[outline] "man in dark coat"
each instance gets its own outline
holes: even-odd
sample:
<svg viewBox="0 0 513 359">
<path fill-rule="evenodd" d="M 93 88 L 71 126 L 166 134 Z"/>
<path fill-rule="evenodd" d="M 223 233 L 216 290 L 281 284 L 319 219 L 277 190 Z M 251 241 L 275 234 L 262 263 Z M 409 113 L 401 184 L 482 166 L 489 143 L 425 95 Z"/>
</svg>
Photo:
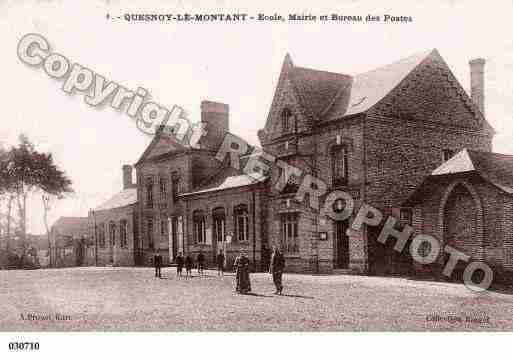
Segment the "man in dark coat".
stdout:
<svg viewBox="0 0 513 359">
<path fill-rule="evenodd" d="M 161 278 L 161 274 L 162 258 L 160 254 L 161 253 L 156 252 L 154 256 L 154 261 L 155 273 L 155 277 Z"/>
<path fill-rule="evenodd" d="M 225 256 L 222 249 L 218 251 L 220 252 L 219 253 L 216 258 L 218 273 L 218 275 L 224 276 L 224 270 Z"/>
<path fill-rule="evenodd" d="M 275 246 L 273 252 L 271 259 L 270 268 L 270 273 L 272 273 L 273 279 L 274 284 L 276 288 L 275 294 L 281 295 L 283 289 L 282 280 L 282 276 L 285 265 L 285 260 L 283 255 L 279 248 Z"/>
<path fill-rule="evenodd" d="M 200 251 L 197 257 L 198 273 L 199 275 L 203 275 L 204 265 L 205 261 L 205 257 L 201 250 Z"/>
<path fill-rule="evenodd" d="M 184 258 L 181 252 L 177 255 L 176 259 L 177 271 L 177 277 L 181 277 L 182 275 L 182 271 L 184 264 Z"/>
</svg>

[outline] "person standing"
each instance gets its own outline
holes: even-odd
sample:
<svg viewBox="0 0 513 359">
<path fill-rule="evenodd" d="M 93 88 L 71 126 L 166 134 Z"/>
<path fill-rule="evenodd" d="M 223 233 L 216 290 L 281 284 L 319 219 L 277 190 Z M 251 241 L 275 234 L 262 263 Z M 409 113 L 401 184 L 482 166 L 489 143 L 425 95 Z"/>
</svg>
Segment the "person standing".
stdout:
<svg viewBox="0 0 513 359">
<path fill-rule="evenodd" d="M 198 273 L 199 275 L 203 275 L 204 266 L 205 258 L 204 254 L 203 253 L 201 249 L 197 257 Z"/>
<path fill-rule="evenodd" d="M 191 273 L 193 265 L 193 261 L 191 256 L 189 255 L 191 254 L 187 254 L 187 255 L 185 258 L 185 264 L 186 274 L 186 278 L 192 277 L 192 273 Z"/>
<path fill-rule="evenodd" d="M 156 252 L 154 256 L 154 260 L 155 272 L 155 277 L 161 278 L 161 274 L 162 258 L 160 254 L 161 253 Z"/>
<path fill-rule="evenodd" d="M 236 292 L 243 294 L 247 294 L 247 293 L 251 292 L 250 274 L 249 273 L 250 262 L 244 251 L 241 251 L 240 255 L 235 259 L 234 267 L 236 268 Z"/>
<path fill-rule="evenodd" d="M 218 272 L 218 276 L 224 276 L 224 270 L 225 256 L 222 249 L 218 251 L 220 252 L 219 253 L 216 258 Z"/>
<path fill-rule="evenodd" d="M 182 271 L 184 264 L 184 258 L 181 252 L 179 252 L 177 258 L 176 256 L 177 272 L 177 277 L 182 277 Z"/>
<path fill-rule="evenodd" d="M 283 255 L 280 249 L 276 245 L 273 249 L 273 253 L 271 259 L 270 268 L 270 272 L 273 277 L 273 281 L 276 288 L 275 294 L 281 295 L 283 290 L 282 280 L 282 276 L 285 265 L 285 260 Z"/>
</svg>

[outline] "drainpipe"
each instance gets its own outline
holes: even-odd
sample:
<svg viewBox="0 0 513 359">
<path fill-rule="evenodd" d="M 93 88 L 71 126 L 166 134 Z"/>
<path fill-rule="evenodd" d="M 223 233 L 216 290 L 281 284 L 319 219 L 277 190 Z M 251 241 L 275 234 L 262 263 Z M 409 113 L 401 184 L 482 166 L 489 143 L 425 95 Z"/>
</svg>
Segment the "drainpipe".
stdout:
<svg viewBox="0 0 513 359">
<path fill-rule="evenodd" d="M 98 266 L 98 240 L 97 236 L 95 214 L 94 210 L 91 210 L 93 217 L 93 232 L 95 243 L 95 266 Z"/>
<path fill-rule="evenodd" d="M 256 225 L 255 221 L 256 217 L 255 193 L 255 189 L 253 189 L 252 194 L 252 213 L 253 221 L 252 219 L 253 239 L 253 272 L 256 272 L 256 252 L 255 254 L 256 248 Z"/>
</svg>

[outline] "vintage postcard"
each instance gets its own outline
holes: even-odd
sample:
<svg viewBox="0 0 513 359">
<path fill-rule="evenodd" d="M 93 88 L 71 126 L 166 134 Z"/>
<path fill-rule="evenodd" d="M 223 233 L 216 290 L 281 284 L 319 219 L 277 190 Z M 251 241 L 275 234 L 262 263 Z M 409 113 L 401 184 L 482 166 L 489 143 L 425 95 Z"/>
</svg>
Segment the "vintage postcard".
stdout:
<svg viewBox="0 0 513 359">
<path fill-rule="evenodd" d="M 338 1 L 231 2 L 227 1 L 26 1 L 0 1 L 2 124 L 0 128 L 0 332 L 16 332 L 19 339 L 27 332 L 367 332 L 512 331 L 513 325 L 513 48 L 510 1 L 484 4 L 467 1 L 408 2 Z M 40 341 L 10 340 L 7 353 L 40 350 Z"/>
</svg>

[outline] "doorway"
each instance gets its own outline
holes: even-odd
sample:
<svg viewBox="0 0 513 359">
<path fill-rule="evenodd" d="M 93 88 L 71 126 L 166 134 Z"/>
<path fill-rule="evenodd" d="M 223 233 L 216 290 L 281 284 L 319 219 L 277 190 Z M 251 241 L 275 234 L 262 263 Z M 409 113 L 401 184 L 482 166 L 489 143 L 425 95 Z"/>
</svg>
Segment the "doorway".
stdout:
<svg viewBox="0 0 513 359">
<path fill-rule="evenodd" d="M 349 238 L 346 232 L 348 228 L 348 221 L 335 221 L 334 242 L 334 268 L 339 269 L 347 269 L 349 265 Z"/>
</svg>

